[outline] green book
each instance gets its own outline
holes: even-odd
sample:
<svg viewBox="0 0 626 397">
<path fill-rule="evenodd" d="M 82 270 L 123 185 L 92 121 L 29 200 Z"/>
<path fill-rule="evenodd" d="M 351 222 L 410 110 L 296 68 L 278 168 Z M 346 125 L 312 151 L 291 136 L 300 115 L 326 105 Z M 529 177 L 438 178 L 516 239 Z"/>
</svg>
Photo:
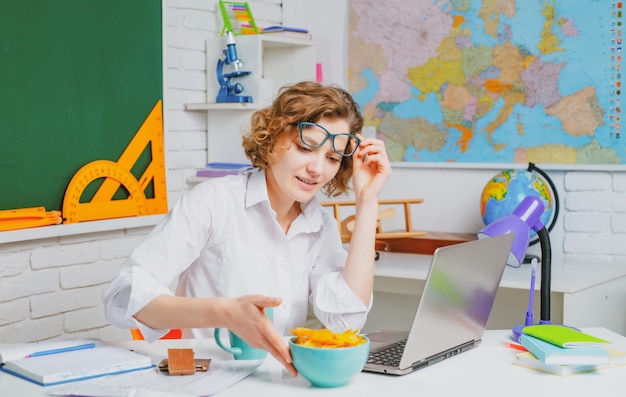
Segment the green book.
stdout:
<svg viewBox="0 0 626 397">
<path fill-rule="evenodd" d="M 547 325 L 535 325 L 524 327 L 521 332 L 563 348 L 575 348 L 606 344 L 610 342 L 566 326 L 546 324 Z"/>
</svg>

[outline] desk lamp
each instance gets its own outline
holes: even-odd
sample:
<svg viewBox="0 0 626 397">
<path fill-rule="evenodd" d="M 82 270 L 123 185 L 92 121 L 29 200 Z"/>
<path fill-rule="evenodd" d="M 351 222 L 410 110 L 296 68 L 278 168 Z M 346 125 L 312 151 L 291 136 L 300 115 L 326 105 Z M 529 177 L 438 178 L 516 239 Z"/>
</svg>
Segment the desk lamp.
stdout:
<svg viewBox="0 0 626 397">
<path fill-rule="evenodd" d="M 231 79 L 244 76 L 251 74 L 251 71 L 246 71 L 240 70 L 242 67 L 242 61 L 238 58 L 234 35 L 232 31 L 226 31 L 227 41 L 227 48 L 223 50 L 223 56 L 218 61 L 216 68 L 217 79 L 220 87 L 216 100 L 217 103 L 230 102 L 245 103 L 252 102 L 252 97 L 239 95 L 244 89 L 241 83 L 232 84 Z M 229 73 L 224 73 L 224 65 L 231 65 L 235 70 Z"/>
<path fill-rule="evenodd" d="M 515 236 L 509 256 L 506 264 L 512 267 L 520 267 L 524 260 L 526 251 L 528 249 L 531 229 L 537 233 L 541 249 L 541 286 L 540 297 L 541 315 L 539 324 L 550 324 L 551 260 L 551 245 L 548 231 L 540 219 L 545 207 L 542 200 L 535 196 L 527 196 L 518 205 L 511 215 L 504 216 L 488 225 L 478 232 L 477 238 L 487 238 L 509 233 L 513 233 Z M 531 325 L 533 321 L 532 308 L 532 298 L 534 291 L 534 281 L 531 286 L 531 294 L 530 303 L 524 325 L 519 325 L 513 328 L 513 338 L 518 341 L 523 327 Z"/>
</svg>

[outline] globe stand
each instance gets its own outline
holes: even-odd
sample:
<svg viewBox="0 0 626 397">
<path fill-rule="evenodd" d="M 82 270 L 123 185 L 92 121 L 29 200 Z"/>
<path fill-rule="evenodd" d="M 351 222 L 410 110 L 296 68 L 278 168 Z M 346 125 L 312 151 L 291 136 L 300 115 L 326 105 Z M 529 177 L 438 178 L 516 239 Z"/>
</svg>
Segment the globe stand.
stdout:
<svg viewBox="0 0 626 397">
<path fill-rule="evenodd" d="M 534 164 L 535 163 L 530 162 L 528 166 L 527 171 L 532 173 L 534 171 L 541 175 L 545 180 L 548 184 L 553 195 L 554 213 L 550 222 L 546 227 L 548 233 L 551 232 L 555 225 L 559 214 L 560 206 L 558 193 L 556 188 L 553 182 L 546 172 L 545 172 Z M 539 241 L 539 237 L 530 242 L 530 246 L 537 244 Z"/>
</svg>

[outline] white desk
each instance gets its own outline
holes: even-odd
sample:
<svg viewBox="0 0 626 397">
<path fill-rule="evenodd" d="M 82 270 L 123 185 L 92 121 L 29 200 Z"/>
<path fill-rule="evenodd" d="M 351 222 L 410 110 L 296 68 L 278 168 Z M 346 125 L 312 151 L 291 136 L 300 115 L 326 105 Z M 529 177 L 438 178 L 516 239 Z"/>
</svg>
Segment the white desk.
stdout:
<svg viewBox="0 0 626 397">
<path fill-rule="evenodd" d="M 553 260 L 552 267 L 551 310 L 551 321 L 556 324 L 564 324 L 580 327 L 601 326 L 626 336 L 626 266 L 603 264 L 577 263 L 558 263 Z M 390 328 L 409 329 L 418 301 L 417 297 L 421 292 L 429 269 L 432 256 L 426 255 L 380 252 L 380 259 L 376 262 L 375 281 L 375 295 L 373 307 L 363 332 L 368 332 L 385 327 Z M 516 325 L 523 323 L 528 303 L 530 280 L 530 265 L 524 265 L 519 268 L 506 267 L 488 325 L 488 329 L 509 329 Z M 540 316 L 540 269 L 538 269 L 535 291 L 534 314 L 537 322 Z"/>
<path fill-rule="evenodd" d="M 512 358 L 517 351 L 500 346 L 500 342 L 510 337 L 510 331 L 487 331 L 481 344 L 476 348 L 422 370 L 400 377 L 367 373 L 359 373 L 347 386 L 331 389 L 323 389 L 312 387 L 309 382 L 300 377 L 293 378 L 284 371 L 279 363 L 271 357 L 247 378 L 230 388 L 218 393 L 219 397 L 254 396 L 290 397 L 304 395 L 334 397 L 354 397 L 391 395 L 398 396 L 431 395 L 476 395 L 517 397 L 566 396 L 570 397 L 609 396 L 624 396 L 626 384 L 626 366 L 605 369 L 597 372 L 561 377 L 515 366 Z M 212 340 L 187 340 L 165 341 L 161 340 L 150 345 L 143 341 L 132 341 L 118 343 L 142 353 L 167 356 L 167 347 L 193 347 L 197 357 L 227 358 L 226 353 L 218 349 Z M 46 389 L 8 374 L 0 372 L 0 388 L 2 396 L 36 397 L 45 395 Z M 587 328 L 583 330 L 626 347 L 626 338 L 604 328 Z"/>
</svg>

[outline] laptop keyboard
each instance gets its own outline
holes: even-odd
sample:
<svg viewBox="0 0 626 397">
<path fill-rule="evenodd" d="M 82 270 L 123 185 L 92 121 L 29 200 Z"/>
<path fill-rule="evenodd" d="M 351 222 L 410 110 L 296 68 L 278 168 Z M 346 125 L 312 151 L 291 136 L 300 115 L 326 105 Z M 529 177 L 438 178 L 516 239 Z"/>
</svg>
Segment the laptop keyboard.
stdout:
<svg viewBox="0 0 626 397">
<path fill-rule="evenodd" d="M 376 352 L 370 352 L 367 363 L 381 365 L 396 367 L 399 366 L 402 355 L 406 345 L 407 339 L 404 339 L 398 343 L 387 348 Z"/>
</svg>

